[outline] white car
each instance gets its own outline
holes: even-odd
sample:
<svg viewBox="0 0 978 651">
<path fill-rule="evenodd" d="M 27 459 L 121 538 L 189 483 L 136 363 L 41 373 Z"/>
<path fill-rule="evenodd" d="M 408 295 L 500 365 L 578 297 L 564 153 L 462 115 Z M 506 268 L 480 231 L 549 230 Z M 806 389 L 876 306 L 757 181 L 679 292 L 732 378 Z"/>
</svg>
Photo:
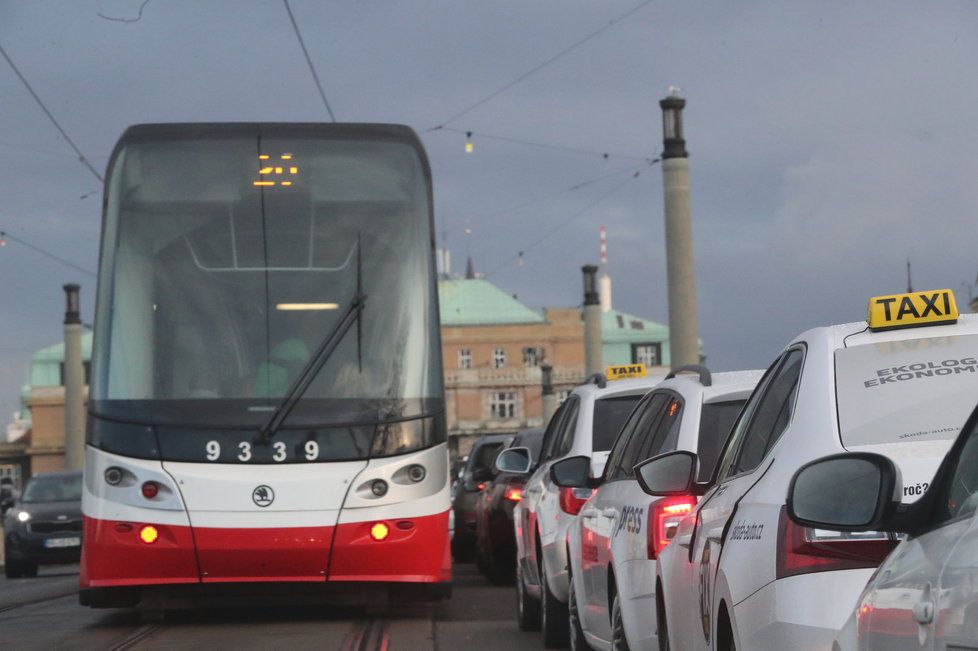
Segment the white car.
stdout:
<svg viewBox="0 0 978 651">
<path fill-rule="evenodd" d="M 589 383 L 575 388 L 551 420 L 545 434 L 539 462 L 524 486 L 523 498 L 514 508 L 514 523 L 517 549 L 516 580 L 518 603 L 518 623 L 522 630 L 542 628 L 545 647 L 560 647 L 568 642 L 568 592 L 566 534 L 581 507 L 591 494 L 591 489 L 561 489 L 551 481 L 549 469 L 554 462 L 567 457 L 588 456 L 593 474 L 601 474 L 610 449 L 622 425 L 637 403 L 654 386 L 663 380 L 662 376 L 608 381 L 600 374 Z M 505 449 L 496 460 L 497 467 L 506 472 L 528 473 L 531 469 L 528 448 Z"/>
<path fill-rule="evenodd" d="M 824 456 L 853 450 L 883 454 L 898 466 L 904 479 L 901 499 L 909 505 L 925 492 L 954 437 L 970 413 L 978 393 L 978 316 L 957 314 L 950 290 L 871 298 L 869 321 L 811 329 L 792 341 L 765 374 L 734 427 L 713 477 L 706 483 L 695 482 L 696 456 L 683 450 L 663 455 L 637 467 L 652 495 L 703 495 L 692 514 L 681 522 L 672 542 L 657 559 L 656 616 L 663 649 L 829 649 L 871 575 L 897 541 L 892 533 L 852 534 L 799 526 L 786 516 L 786 495 L 792 475 L 804 464 Z"/>
<path fill-rule="evenodd" d="M 907 509 L 900 504 L 903 488 L 900 472 L 889 458 L 871 453 L 850 453 L 817 460 L 798 471 L 789 490 L 788 513 L 799 525 L 859 532 L 868 529 L 898 532 L 909 536 L 882 564 L 863 592 L 832 648 L 844 651 L 918 651 L 922 649 L 978 649 L 978 491 L 978 409 L 972 415 L 923 496 Z"/>
<path fill-rule="evenodd" d="M 655 557 L 669 542 L 678 524 L 695 505 L 696 497 L 652 498 L 644 492 L 635 478 L 634 466 L 648 458 L 678 449 L 696 452 L 701 460 L 702 481 L 708 479 L 730 429 L 761 376 L 762 370 L 712 374 L 701 365 L 677 369 L 645 396 L 622 428 L 600 479 L 589 479 L 587 459 L 566 459 L 555 463 L 550 473 L 558 484 L 564 481 L 560 471 L 565 467 L 573 486 L 598 485 L 593 497 L 585 504 L 568 535 L 568 556 L 570 560 L 569 630 L 571 648 L 657 650 L 654 595 Z"/>
</svg>

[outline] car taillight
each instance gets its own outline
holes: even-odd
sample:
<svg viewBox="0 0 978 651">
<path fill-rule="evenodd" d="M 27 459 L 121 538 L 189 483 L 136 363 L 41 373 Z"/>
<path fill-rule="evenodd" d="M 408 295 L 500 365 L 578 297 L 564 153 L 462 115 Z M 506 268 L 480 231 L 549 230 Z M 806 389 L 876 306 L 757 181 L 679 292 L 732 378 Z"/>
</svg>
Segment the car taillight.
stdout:
<svg viewBox="0 0 978 651">
<path fill-rule="evenodd" d="M 681 520 L 692 511 L 696 503 L 695 497 L 689 496 L 680 496 L 657 500 L 649 505 L 647 537 L 647 553 L 650 560 L 655 559 L 673 538 Z"/>
<path fill-rule="evenodd" d="M 570 515 L 577 515 L 580 511 L 584 504 L 591 496 L 593 491 L 587 488 L 560 488 L 559 497 L 559 503 L 561 510 Z"/>
<path fill-rule="evenodd" d="M 780 514 L 776 575 L 777 579 L 807 573 L 848 569 L 875 568 L 882 562 L 898 542 L 892 535 L 880 532 L 845 533 L 802 527 L 791 521 L 784 506 Z"/>
</svg>

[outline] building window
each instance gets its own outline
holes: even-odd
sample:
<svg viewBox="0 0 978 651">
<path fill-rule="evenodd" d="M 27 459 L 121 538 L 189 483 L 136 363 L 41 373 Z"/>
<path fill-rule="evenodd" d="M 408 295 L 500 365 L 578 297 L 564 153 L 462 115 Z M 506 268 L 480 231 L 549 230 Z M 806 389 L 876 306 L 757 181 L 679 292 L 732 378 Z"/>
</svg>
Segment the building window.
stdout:
<svg viewBox="0 0 978 651">
<path fill-rule="evenodd" d="M 494 368 L 504 368 L 506 365 L 506 354 L 505 349 L 501 348 L 495 348 L 493 351 L 493 364 Z"/>
<path fill-rule="evenodd" d="M 516 396 L 515 392 L 508 391 L 506 392 L 492 392 L 490 395 L 490 416 L 494 419 L 510 419 L 515 418 L 516 410 Z"/>
<path fill-rule="evenodd" d="M 641 363 L 647 366 L 657 366 L 661 364 L 661 343 L 643 343 L 639 344 L 632 344 L 632 363 Z"/>
<path fill-rule="evenodd" d="M 544 353 L 542 347 L 523 347 L 523 362 L 525 367 L 538 367 L 544 359 Z"/>
<path fill-rule="evenodd" d="M 458 351 L 458 369 L 472 369 L 472 356 L 471 349 L 467 348 L 460 348 Z"/>
</svg>

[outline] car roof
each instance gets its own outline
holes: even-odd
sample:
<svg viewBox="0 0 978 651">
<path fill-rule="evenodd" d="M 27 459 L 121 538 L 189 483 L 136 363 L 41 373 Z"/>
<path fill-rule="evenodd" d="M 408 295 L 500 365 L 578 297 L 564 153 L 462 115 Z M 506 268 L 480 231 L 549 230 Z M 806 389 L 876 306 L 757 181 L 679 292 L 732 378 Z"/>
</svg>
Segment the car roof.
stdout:
<svg viewBox="0 0 978 651">
<path fill-rule="evenodd" d="M 638 395 L 644 395 L 664 380 L 665 375 L 651 375 L 647 377 L 607 381 L 604 389 L 596 384 L 593 379 L 575 388 L 572 393 L 584 397 L 596 399 L 621 396 Z"/>
<path fill-rule="evenodd" d="M 504 443 L 514 435 L 510 433 L 511 434 L 492 434 L 480 436 L 473 445 L 472 450 L 473 450 L 484 445 L 498 443 Z"/>
<path fill-rule="evenodd" d="M 68 471 L 59 471 L 36 473 L 31 476 L 31 479 L 38 478 L 73 478 L 82 476 L 83 471 L 79 470 L 72 470 Z"/>
<path fill-rule="evenodd" d="M 945 336 L 957 336 L 978 334 L 978 314 L 960 314 L 956 323 L 948 324 L 928 325 L 880 331 L 869 330 L 867 322 L 862 321 L 818 327 L 807 330 L 793 339 L 788 345 L 819 339 L 826 339 L 830 349 L 835 349 L 870 344 Z"/>
</svg>

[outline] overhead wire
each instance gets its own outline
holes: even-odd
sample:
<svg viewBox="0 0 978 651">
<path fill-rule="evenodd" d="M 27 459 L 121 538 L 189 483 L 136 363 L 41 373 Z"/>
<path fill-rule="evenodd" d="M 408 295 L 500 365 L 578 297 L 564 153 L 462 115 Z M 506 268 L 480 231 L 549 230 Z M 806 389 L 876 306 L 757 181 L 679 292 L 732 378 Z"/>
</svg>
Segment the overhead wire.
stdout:
<svg viewBox="0 0 978 651">
<path fill-rule="evenodd" d="M 660 159 L 656 159 L 648 165 L 637 171 L 621 182 L 617 184 L 578 211 L 572 214 L 545 233 L 522 248 L 516 255 L 509 258 L 493 269 L 485 274 L 486 277 L 492 276 L 513 262 L 524 258 L 525 253 L 539 245 L 594 208 L 632 181 L 638 178 L 643 172 L 652 167 L 655 163 L 660 162 Z"/>
<path fill-rule="evenodd" d="M 435 130 L 438 126 L 444 127 L 477 108 L 485 104 L 497 96 L 523 81 L 537 72 L 553 63 L 604 32 L 623 20 L 629 17 L 651 3 L 656 0 L 645 0 L 630 10 L 618 16 L 600 28 L 591 32 L 562 50 L 481 99 L 468 106 L 451 117 L 441 122 L 430 130 Z"/>
<path fill-rule="evenodd" d="M 84 268 L 57 254 L 7 232 L 0 230 L 0 242 L 4 242 L 4 240 L 10 240 L 28 248 L 39 254 L 54 260 L 81 273 L 85 274 L 94 278 L 97 277 L 96 273 Z"/>
<path fill-rule="evenodd" d="M 301 34 L 288 0 L 283 0 L 284 4 L 297 39 L 320 96 L 332 122 L 336 122 L 336 118 L 326 96 L 318 75 L 309 54 Z"/>
<path fill-rule="evenodd" d="M 35 91 L 26 78 L 6 52 L 2 45 L 0 45 L 0 53 L 48 118 L 76 154 L 79 160 L 100 182 L 104 181 L 102 176 L 94 167 L 60 124 Z"/>
<path fill-rule="evenodd" d="M 598 156 L 606 159 L 620 159 L 650 162 L 651 157 L 616 153 L 605 151 L 572 147 L 556 144 L 485 133 L 466 129 L 461 129 L 442 125 L 428 130 L 427 133 L 442 131 L 463 134 L 470 138 L 476 136 L 486 139 L 567 152 Z"/>
</svg>

